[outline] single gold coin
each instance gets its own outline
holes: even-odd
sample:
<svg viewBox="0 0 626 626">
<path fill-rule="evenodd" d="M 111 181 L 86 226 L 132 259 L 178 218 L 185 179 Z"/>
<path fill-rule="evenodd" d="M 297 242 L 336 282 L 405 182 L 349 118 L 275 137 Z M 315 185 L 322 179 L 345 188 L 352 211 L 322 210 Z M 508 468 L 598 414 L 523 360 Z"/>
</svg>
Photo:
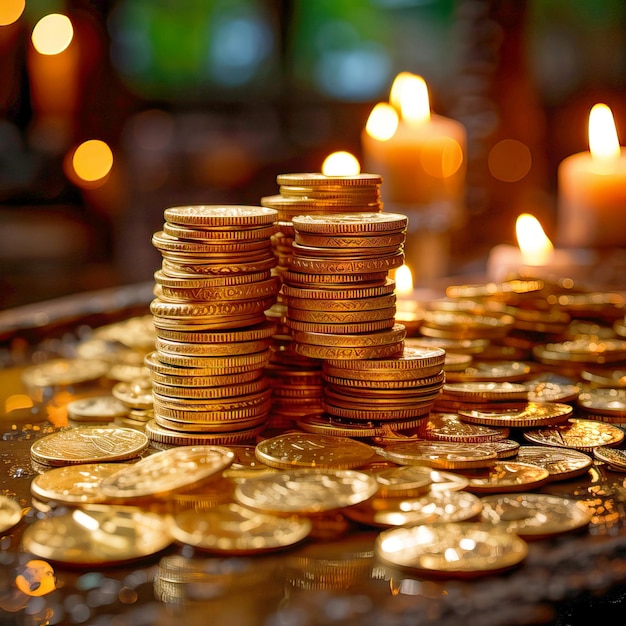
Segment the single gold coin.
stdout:
<svg viewBox="0 0 626 626">
<path fill-rule="evenodd" d="M 448 523 L 426 524 L 394 528 L 382 531 L 376 539 L 375 550 L 377 557 L 383 561 L 399 567 L 412 569 L 426 575 L 459 578 L 472 578 L 507 570 L 521 563 L 528 554 L 528 545 L 524 540 L 515 535 L 488 524 L 471 522 L 450 522 Z"/>
<path fill-rule="evenodd" d="M 22 540 L 23 549 L 48 561 L 83 566 L 99 566 L 120 564 L 141 559 L 159 552 L 171 544 L 172 538 L 165 517 L 128 507 L 90 505 L 83 508 L 70 510 L 61 514 L 37 520 L 25 530 Z"/>
<path fill-rule="evenodd" d="M 365 443 L 341 437 L 309 433 L 292 432 L 272 437 L 258 443 L 256 447 L 255 454 L 260 461 L 269 466 L 281 469 L 298 468 L 312 468 L 316 467 L 338 469 L 345 469 L 354 468 L 365 464 L 370 461 L 375 454 L 374 448 Z"/>
<path fill-rule="evenodd" d="M 193 226 L 198 228 L 235 227 L 239 228 L 246 227 L 256 227 L 271 224 L 276 220 L 277 212 L 273 210 L 258 206 L 238 206 L 230 205 L 226 206 L 214 205 L 190 205 L 186 206 L 171 207 L 164 210 L 164 216 L 167 221 L 172 223 Z"/>
<path fill-rule="evenodd" d="M 119 382 L 114 385 L 111 391 L 113 397 L 127 407 L 142 409 L 150 409 L 153 405 L 153 397 L 151 381 L 149 377 L 145 378 L 137 379 L 127 382 Z"/>
<path fill-rule="evenodd" d="M 325 324 L 347 324 L 379 320 L 393 318 L 395 314 L 395 306 L 390 307 L 365 311 L 320 311 L 289 308 L 288 313 L 288 318 L 292 320 Z"/>
<path fill-rule="evenodd" d="M 0 494 L 0 534 L 5 532 L 17 524 L 22 519 L 23 513 L 22 508 L 16 500 L 5 495 Z"/>
<path fill-rule="evenodd" d="M 209 510 L 204 511 L 186 510 L 173 515 L 171 530 L 173 537 L 178 541 L 202 550 L 219 553 L 234 554 L 253 554 L 281 550 L 300 542 L 310 534 L 313 525 L 308 518 L 295 516 L 285 517 L 263 514 L 235 503 L 219 505 Z"/>
<path fill-rule="evenodd" d="M 528 463 L 547 469 L 550 473 L 550 481 L 567 480 L 574 477 L 585 474 L 593 464 L 593 460 L 589 455 L 574 449 L 541 445 L 539 446 L 520 446 L 517 451 L 516 460 L 521 462 Z"/>
<path fill-rule="evenodd" d="M 497 461 L 491 468 L 485 468 L 462 470 L 462 473 L 470 480 L 466 490 L 475 493 L 489 493 L 525 491 L 539 487 L 547 482 L 550 475 L 547 469 L 527 463 L 508 461 Z"/>
<path fill-rule="evenodd" d="M 383 180 L 381 176 L 376 174 L 360 173 L 362 174 L 343 176 L 328 176 L 321 173 L 311 172 L 313 173 L 284 173 L 277 176 L 276 181 L 278 185 L 295 186 L 309 186 L 315 188 L 329 186 L 327 185 L 342 187 L 355 187 L 374 186 L 381 185 Z"/>
<path fill-rule="evenodd" d="M 22 381 L 26 387 L 35 389 L 39 388 L 61 386 L 70 386 L 94 381 L 105 376 L 109 369 L 109 365 L 105 360 L 97 359 L 60 359 L 50 359 L 42 364 L 26 367 L 22 373 Z"/>
<path fill-rule="evenodd" d="M 487 408 L 473 409 L 459 409 L 458 413 L 462 421 L 493 427 L 518 428 L 534 428 L 553 425 L 566 422 L 573 412 L 572 406 L 562 403 L 536 403 L 532 402 L 524 403 L 512 403 L 494 404 Z"/>
<path fill-rule="evenodd" d="M 402 341 L 385 345 L 368 346 L 360 347 L 330 346 L 326 346 L 311 344 L 307 342 L 296 341 L 294 345 L 294 349 L 297 354 L 314 359 L 333 360 L 378 359 L 399 356 L 403 353 L 404 347 Z M 299 333 L 301 336 L 307 333 Z M 337 337 L 342 337 L 342 335 L 337 335 Z"/>
<path fill-rule="evenodd" d="M 369 233 L 376 234 L 401 231 L 407 228 L 408 222 L 407 216 L 401 214 L 378 212 L 361 212 L 359 213 L 329 213 L 321 215 L 303 215 L 295 216 L 292 220 L 296 234 L 300 232 L 315 234 L 348 234 L 352 235 Z"/>
<path fill-rule="evenodd" d="M 389 433 L 390 429 L 397 431 L 411 431 L 421 428 L 424 421 L 422 417 L 392 422 L 362 421 L 364 422 L 345 420 L 321 413 L 312 413 L 296 418 L 296 423 L 301 430 L 311 433 L 341 437 L 363 438 L 378 437 L 383 437 Z"/>
<path fill-rule="evenodd" d="M 307 287 L 303 287 L 293 284 L 284 283 L 281 288 L 281 292 L 285 297 L 289 298 L 293 297 L 301 299 L 320 300 L 349 300 L 361 298 L 372 298 L 390 295 L 394 293 L 395 287 L 395 281 L 388 277 L 379 283 L 372 285 L 351 284 L 341 285 L 315 285 Z"/>
<path fill-rule="evenodd" d="M 435 491 L 417 498 L 405 497 L 382 497 L 376 496 L 344 510 L 346 517 L 363 524 L 380 527 L 409 526 L 421 524 L 457 522 L 470 520 L 477 517 L 481 513 L 482 507 L 481 500 L 473 494 L 463 491 Z"/>
<path fill-rule="evenodd" d="M 232 444 L 244 444 L 253 442 L 256 438 L 265 428 L 265 421 L 248 428 L 207 432 L 184 432 L 161 426 L 154 419 L 145 423 L 145 433 L 148 437 L 152 445 L 167 446 L 178 446 L 209 445 L 228 446 Z M 233 427 L 238 427 L 236 422 Z"/>
<path fill-rule="evenodd" d="M 541 539 L 577 530 L 588 525 L 591 520 L 591 514 L 588 508 L 582 503 L 575 500 L 559 496 L 540 493 L 521 493 L 517 494 L 502 494 L 481 497 L 482 504 L 481 521 L 494 524 L 526 540 Z"/>
<path fill-rule="evenodd" d="M 471 468 L 483 468 L 493 466 L 497 458 L 496 452 L 477 449 L 474 445 L 456 442 L 415 440 L 392 444 L 376 450 L 383 457 L 401 465 L 423 465 L 434 468 L 452 470 Z"/>
<path fill-rule="evenodd" d="M 60 430 L 39 439 L 33 443 L 30 450 L 32 458 L 37 462 L 46 465 L 65 465 L 81 463 L 96 463 L 107 461 L 127 460 L 138 456 L 148 445 L 148 439 L 145 434 L 133 429 L 110 426 L 106 427 L 93 426 L 89 425 Z"/>
<path fill-rule="evenodd" d="M 594 458 L 607 464 L 612 468 L 618 471 L 626 471 L 626 452 L 621 449 L 604 446 L 598 446 L 593 449 Z"/>
<path fill-rule="evenodd" d="M 423 436 L 428 440 L 447 441 L 466 443 L 475 443 L 491 441 L 499 441 L 508 438 L 511 429 L 505 428 L 496 428 L 463 422 L 457 413 L 431 412 L 428 417 Z"/>
<path fill-rule="evenodd" d="M 379 487 L 374 477 L 366 473 L 348 469 L 290 469 L 274 474 L 266 474 L 259 477 L 251 478 L 237 485 L 234 496 L 238 502 L 252 509 L 279 515 L 291 515 L 296 514 L 311 515 L 355 505 L 373 496 Z"/>
<path fill-rule="evenodd" d="M 626 341 L 615 339 L 598 340 L 593 338 L 587 339 L 585 338 L 534 346 L 532 351 L 535 358 L 542 363 L 559 365 L 565 361 L 584 364 L 595 364 L 599 365 L 619 362 L 626 359 Z"/>
<path fill-rule="evenodd" d="M 450 383 L 446 382 L 443 387 L 443 393 L 448 397 L 470 402 L 493 401 L 524 400 L 528 399 L 528 393 L 527 388 L 523 385 L 518 383 L 502 382 L 468 382 Z"/>
<path fill-rule="evenodd" d="M 63 504 L 71 505 L 98 504 L 111 500 L 100 488 L 102 481 L 109 476 L 130 465 L 129 464 L 119 463 L 82 463 L 53 468 L 35 476 L 31 482 L 30 490 L 32 495 L 44 501 L 52 501 Z"/>
<path fill-rule="evenodd" d="M 234 453 L 224 446 L 185 446 L 155 453 L 106 477 L 101 484 L 101 490 L 108 497 L 127 500 L 167 494 L 183 489 L 195 487 L 228 467 L 234 459 Z"/>
<path fill-rule="evenodd" d="M 601 446 L 617 446 L 624 440 L 624 431 L 619 428 L 608 423 L 593 420 L 574 418 L 570 418 L 567 423 L 550 426 L 540 429 L 528 430 L 524 432 L 524 438 L 533 443 L 543 445 L 570 448 L 584 452 L 592 453 L 594 448 Z"/>
<path fill-rule="evenodd" d="M 294 239 L 295 243 L 304 246 L 315 247 L 327 249 L 349 250 L 374 249 L 401 245 L 406 241 L 406 236 L 404 232 L 397 233 L 365 236 L 319 235 L 309 234 L 302 232 L 297 232 Z"/>
<path fill-rule="evenodd" d="M 112 395 L 101 395 L 83 398 L 69 402 L 67 405 L 68 418 L 76 422 L 111 422 L 117 417 L 122 417 L 128 414 L 128 407 L 118 399 Z"/>
</svg>

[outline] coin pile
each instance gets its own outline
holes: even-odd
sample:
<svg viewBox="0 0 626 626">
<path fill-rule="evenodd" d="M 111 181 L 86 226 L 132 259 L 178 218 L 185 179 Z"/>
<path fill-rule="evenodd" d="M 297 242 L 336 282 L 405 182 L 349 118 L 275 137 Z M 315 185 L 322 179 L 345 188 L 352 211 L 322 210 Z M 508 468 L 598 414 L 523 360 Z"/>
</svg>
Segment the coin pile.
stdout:
<svg viewBox="0 0 626 626">
<path fill-rule="evenodd" d="M 388 276 L 388 272 L 403 264 L 403 247 L 408 220 L 404 215 L 385 213 L 353 213 L 312 216 L 296 216 L 293 221 L 296 234 L 290 268 L 284 275 L 283 293 L 287 303 L 287 324 L 294 334 L 295 350 L 301 355 L 323 359 L 364 359 L 394 356 L 401 353 L 405 330 L 395 326 L 395 284 Z"/>
<path fill-rule="evenodd" d="M 147 422 L 146 431 L 153 442 L 169 445 L 238 442 L 249 439 L 263 428 L 271 409 L 271 390 L 263 371 L 270 359 L 270 344 L 276 327 L 265 318 L 265 311 L 275 303 L 279 282 L 270 272 L 276 264 L 270 241 L 277 215 L 274 209 L 251 206 L 213 206 L 193 205 L 165 209 L 163 230 L 154 233 L 152 240 L 163 256 L 162 268 L 155 273 L 155 297 L 150 306 L 156 333 L 156 349 L 145 358 L 152 378 L 154 402 L 154 421 Z"/>
</svg>

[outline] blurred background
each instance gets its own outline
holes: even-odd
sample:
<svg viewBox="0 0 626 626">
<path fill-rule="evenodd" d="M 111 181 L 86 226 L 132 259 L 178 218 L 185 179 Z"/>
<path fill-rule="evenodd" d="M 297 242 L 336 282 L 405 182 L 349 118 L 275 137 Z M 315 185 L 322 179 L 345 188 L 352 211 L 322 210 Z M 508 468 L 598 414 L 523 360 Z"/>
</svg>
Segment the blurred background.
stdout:
<svg viewBox="0 0 626 626">
<path fill-rule="evenodd" d="M 73 293 L 151 280 L 162 259 L 151 243 L 151 234 L 162 227 L 164 208 L 184 204 L 259 204 L 261 197 L 278 193 L 277 173 L 320 171 L 325 156 L 342 149 L 362 158 L 361 134 L 374 103 L 387 100 L 392 81 L 401 70 L 422 75 L 428 83 L 432 110 L 462 122 L 467 132 L 467 173 L 464 223 L 451 235 L 450 272 L 478 271 L 492 245 L 514 240 L 515 216 L 526 210 L 540 218 L 549 237 L 555 230 L 557 169 L 562 158 L 588 148 L 587 121 L 592 104 L 603 101 L 612 108 L 619 136 L 626 134 L 626 2 L 617 0 L 231 0 L 0 0 L 0 309 Z"/>
</svg>

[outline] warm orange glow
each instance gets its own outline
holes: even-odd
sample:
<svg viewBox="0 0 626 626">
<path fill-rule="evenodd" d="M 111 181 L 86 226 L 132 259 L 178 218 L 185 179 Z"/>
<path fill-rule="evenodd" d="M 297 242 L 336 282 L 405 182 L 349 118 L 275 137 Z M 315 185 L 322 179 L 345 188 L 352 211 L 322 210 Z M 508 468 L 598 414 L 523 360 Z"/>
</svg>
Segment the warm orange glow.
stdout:
<svg viewBox="0 0 626 626">
<path fill-rule="evenodd" d="M 49 14 L 41 19 L 35 26 L 32 33 L 31 38 L 34 48 L 40 53 L 46 55 L 55 55 L 64 51 L 70 44 L 73 38 L 73 29 L 71 21 L 67 16 L 60 14 Z"/>
<path fill-rule="evenodd" d="M 489 152 L 488 159 L 488 165 L 491 175 L 498 180 L 511 183 L 519 181 L 529 173 L 532 165 L 532 156 L 529 147 L 520 141 L 511 139 L 505 139 L 496 143 Z"/>
<path fill-rule="evenodd" d="M 113 164 L 113 155 L 111 150 L 107 144 L 100 140 L 89 140 L 79 145 L 72 158 L 72 165 L 74 172 L 80 181 L 91 183 L 104 179 L 109 173 Z"/>
<path fill-rule="evenodd" d="M 12 24 L 18 20 L 22 14 L 25 7 L 25 0 L 3 0 L 0 3 L 0 26 L 3 26 Z"/>
<path fill-rule="evenodd" d="M 546 265 L 550 260 L 554 252 L 554 248 L 552 243 L 545 233 L 539 221 L 533 216 L 529 214 L 522 214 L 518 216 L 516 223 L 516 233 L 518 242 L 522 255 L 525 264 L 535 266 Z"/>
<path fill-rule="evenodd" d="M 463 150 L 460 144 L 454 139 L 450 137 L 441 137 L 439 141 L 434 143 L 425 144 L 420 152 L 420 162 L 425 172 L 431 176 L 442 179 L 447 178 L 455 174 L 460 168 L 463 163 Z"/>
<path fill-rule="evenodd" d="M 597 104 L 592 107 L 589 117 L 589 146 L 594 165 L 610 169 L 620 155 L 621 150 L 613 116 L 611 109 L 606 104 Z"/>
<path fill-rule="evenodd" d="M 324 161 L 322 167 L 322 173 L 327 176 L 355 176 L 360 174 L 360 164 L 357 158 L 350 153 L 345 151 L 339 151 L 330 154 Z"/>
<path fill-rule="evenodd" d="M 5 412 L 8 413 L 15 410 L 32 408 L 34 405 L 33 401 L 28 395 L 24 394 L 14 394 L 5 399 Z"/>
<path fill-rule="evenodd" d="M 56 581 L 54 571 L 50 564 L 42 560 L 34 559 L 29 561 L 20 568 L 20 574 L 16 577 L 15 582 L 18 589 L 23 593 L 29 596 L 42 596 L 55 590 L 56 586 Z"/>
<path fill-rule="evenodd" d="M 414 75 L 408 72 L 400 72 L 395 78 L 391 86 L 389 102 L 396 109 L 399 113 L 401 109 L 401 97 L 402 89 L 404 81 L 411 79 Z"/>
<path fill-rule="evenodd" d="M 410 269 L 407 265 L 401 265 L 395 272 L 394 278 L 396 283 L 395 289 L 397 296 L 405 296 L 410 295 L 413 291 L 414 287 L 412 273 Z"/>
<path fill-rule="evenodd" d="M 400 104 L 401 116 L 409 125 L 414 126 L 422 124 L 430 119 L 430 108 L 428 91 L 426 83 L 422 77 L 416 75 L 412 75 L 402 80 L 400 95 Z"/>
<path fill-rule="evenodd" d="M 399 121 L 398 113 L 394 107 L 385 103 L 379 103 L 372 109 L 366 125 L 366 133 L 373 138 L 379 141 L 386 141 L 393 137 L 398 127 Z"/>
</svg>

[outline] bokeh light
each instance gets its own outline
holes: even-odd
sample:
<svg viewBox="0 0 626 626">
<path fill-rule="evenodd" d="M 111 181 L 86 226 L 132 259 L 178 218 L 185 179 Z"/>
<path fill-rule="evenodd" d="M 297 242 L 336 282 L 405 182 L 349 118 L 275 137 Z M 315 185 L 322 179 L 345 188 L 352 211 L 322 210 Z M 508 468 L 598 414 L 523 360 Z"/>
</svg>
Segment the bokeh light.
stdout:
<svg viewBox="0 0 626 626">
<path fill-rule="evenodd" d="M 81 181 L 92 185 L 99 181 L 103 182 L 110 172 L 113 165 L 113 154 L 110 148 L 104 141 L 93 139 L 84 142 L 77 147 L 72 157 L 72 167 L 80 185 Z"/>
<path fill-rule="evenodd" d="M 0 3 L 0 26 L 6 26 L 15 23 L 21 16 L 25 7 L 25 0 L 2 0 Z"/>
<path fill-rule="evenodd" d="M 505 139 L 496 143 L 491 149 L 488 156 L 488 166 L 492 176 L 498 180 L 511 183 L 519 181 L 525 177 L 530 171 L 532 164 L 532 156 L 530 150 L 527 145 L 517 140 L 509 139 Z"/>
<path fill-rule="evenodd" d="M 420 162 L 426 173 L 433 177 L 443 179 L 453 176 L 461 167 L 463 163 L 463 150 L 460 144 L 454 139 L 450 137 L 442 137 L 439 141 L 431 143 L 425 144 L 420 153 Z"/>
<path fill-rule="evenodd" d="M 366 133 L 378 141 L 387 141 L 395 134 L 399 124 L 399 117 L 395 108 L 389 104 L 385 103 L 378 103 L 373 108 L 368 118 L 366 125 Z"/>
<path fill-rule="evenodd" d="M 55 55 L 64 51 L 70 44 L 73 38 L 73 29 L 71 21 L 67 16 L 55 13 L 46 15 L 34 27 L 31 38 L 34 47 L 40 54 L 49 55 Z"/>
</svg>

